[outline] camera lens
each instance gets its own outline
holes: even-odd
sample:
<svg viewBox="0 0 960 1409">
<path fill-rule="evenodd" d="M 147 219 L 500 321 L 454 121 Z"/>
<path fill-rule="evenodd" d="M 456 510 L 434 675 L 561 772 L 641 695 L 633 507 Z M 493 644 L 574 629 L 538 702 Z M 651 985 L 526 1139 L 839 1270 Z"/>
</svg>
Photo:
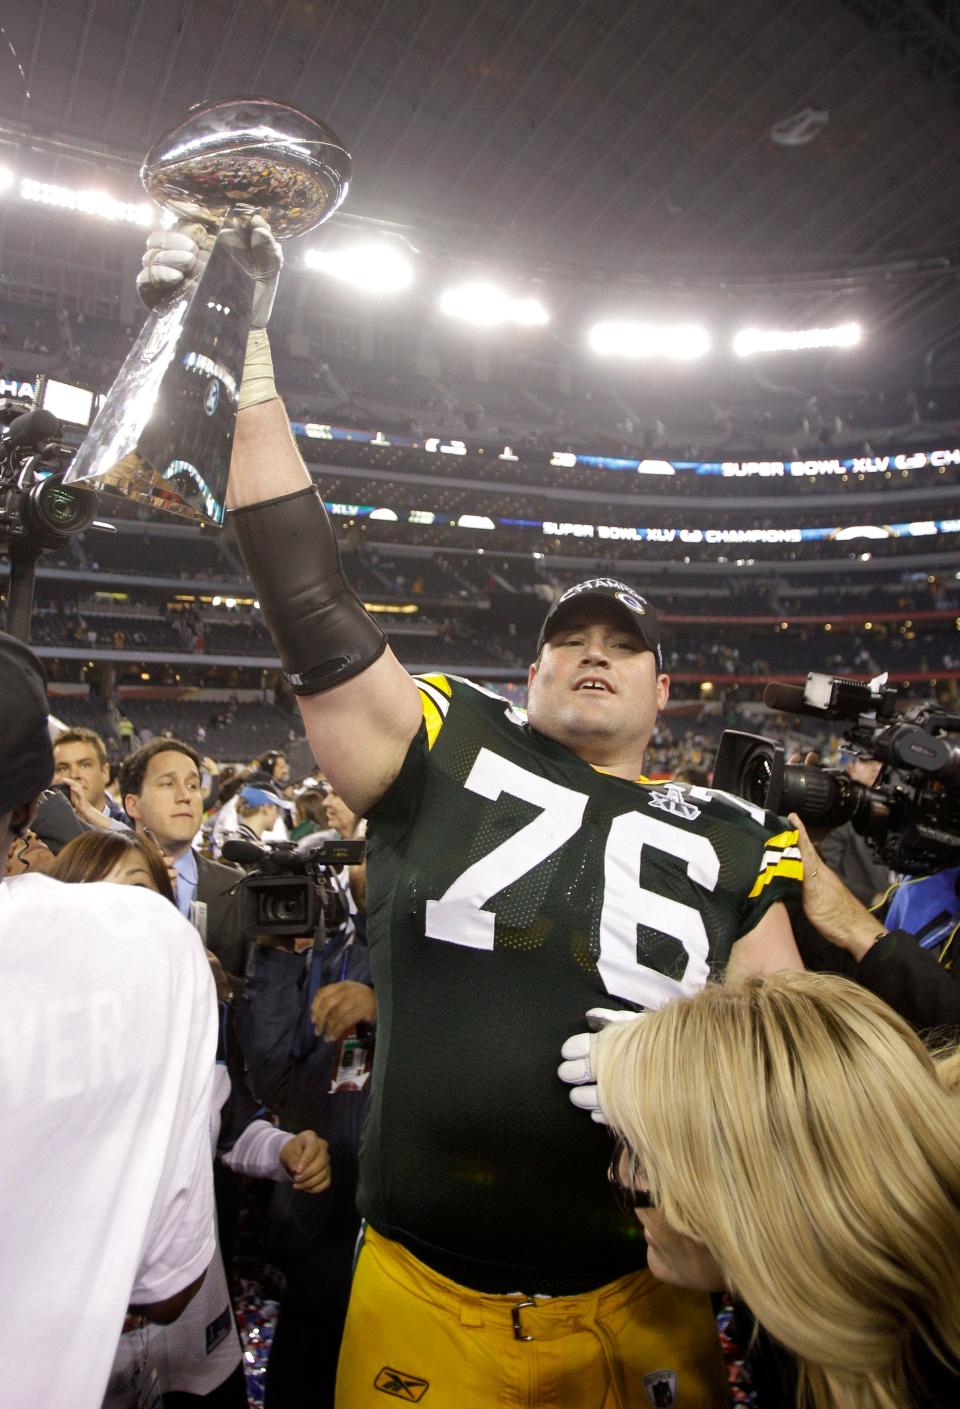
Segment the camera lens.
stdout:
<svg viewBox="0 0 960 1409">
<path fill-rule="evenodd" d="M 52 534 L 52 542 L 55 546 L 63 536 L 80 531 L 90 525 L 97 511 L 98 499 L 96 493 L 85 489 L 65 486 L 59 475 L 49 475 L 30 490 L 23 504 L 24 525 L 42 538 Z"/>
<path fill-rule="evenodd" d="M 788 765 L 785 771 L 783 798 L 783 812 L 796 811 L 805 823 L 822 823 L 828 826 L 836 826 L 848 820 L 855 810 L 854 796 L 848 777 L 815 766 L 801 765 Z"/>
<path fill-rule="evenodd" d="M 264 924 L 287 924 L 302 918 L 305 912 L 301 887 L 292 887 L 288 890 L 279 889 L 260 894 L 260 919 Z"/>
<path fill-rule="evenodd" d="M 748 801 L 755 805 L 765 807 L 772 774 L 771 757 L 766 753 L 759 753 L 749 761 L 743 771 L 741 789 L 741 795 Z"/>
<path fill-rule="evenodd" d="M 78 501 L 77 496 L 59 485 L 43 497 L 43 508 L 53 527 L 65 532 L 69 531 L 82 515 L 84 505 Z"/>
</svg>

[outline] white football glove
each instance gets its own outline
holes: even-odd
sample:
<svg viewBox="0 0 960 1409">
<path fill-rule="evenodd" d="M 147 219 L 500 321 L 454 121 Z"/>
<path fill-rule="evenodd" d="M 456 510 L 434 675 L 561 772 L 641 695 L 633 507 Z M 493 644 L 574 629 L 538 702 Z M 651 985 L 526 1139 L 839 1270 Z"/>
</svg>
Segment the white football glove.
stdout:
<svg viewBox="0 0 960 1409">
<path fill-rule="evenodd" d="M 200 234 L 200 227 L 182 224 L 174 229 L 154 231 L 148 237 L 141 268 L 136 281 L 137 291 L 143 303 L 150 309 L 177 289 L 188 280 L 201 273 L 209 255 L 209 248 L 203 249 L 188 230 Z"/>
<path fill-rule="evenodd" d="M 571 1102 L 579 1108 L 589 1112 L 592 1120 L 606 1126 L 608 1122 L 600 1105 L 595 1074 L 592 1065 L 592 1043 L 594 1036 L 611 1022 L 626 1022 L 640 1020 L 646 1015 L 641 1012 L 592 1008 L 585 1013 L 590 1030 L 570 1037 L 562 1044 L 561 1055 L 564 1059 L 558 1068 L 559 1079 L 574 1088 L 569 1093 Z"/>
<path fill-rule="evenodd" d="M 230 245 L 239 264 L 253 277 L 255 284 L 250 326 L 252 330 L 265 328 L 270 318 L 283 262 L 282 249 L 266 220 L 258 214 L 246 213 L 243 206 L 234 208 L 242 214 L 234 218 L 225 235 L 226 242 Z"/>
<path fill-rule="evenodd" d="M 196 223 L 181 221 L 172 229 L 152 232 L 148 239 L 136 285 L 139 295 L 148 308 L 152 308 L 186 281 L 202 274 L 213 242 L 212 234 Z M 252 276 L 255 282 L 250 329 L 265 329 L 271 313 L 283 260 L 281 247 L 261 215 L 241 215 L 226 229 L 225 238 L 241 267 Z"/>
</svg>

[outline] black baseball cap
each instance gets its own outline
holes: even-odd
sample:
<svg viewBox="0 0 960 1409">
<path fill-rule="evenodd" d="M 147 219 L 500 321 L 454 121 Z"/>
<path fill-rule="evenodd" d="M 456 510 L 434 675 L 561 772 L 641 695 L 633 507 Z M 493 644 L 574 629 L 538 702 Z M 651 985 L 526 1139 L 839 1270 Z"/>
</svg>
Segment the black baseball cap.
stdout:
<svg viewBox="0 0 960 1409">
<path fill-rule="evenodd" d="M 54 760 L 49 731 L 45 672 L 39 660 L 25 644 L 6 633 L 0 632 L 0 815 L 6 814 L 37 798 L 50 783 L 54 772 Z"/>
<path fill-rule="evenodd" d="M 538 638 L 537 655 L 541 652 L 545 643 L 580 606 L 592 600 L 601 600 L 614 603 L 620 610 L 625 621 L 655 655 L 658 673 L 662 672 L 662 653 L 658 619 L 654 607 L 632 588 L 623 582 L 612 578 L 602 577 L 587 580 L 567 589 L 553 604 L 547 614 Z"/>
</svg>

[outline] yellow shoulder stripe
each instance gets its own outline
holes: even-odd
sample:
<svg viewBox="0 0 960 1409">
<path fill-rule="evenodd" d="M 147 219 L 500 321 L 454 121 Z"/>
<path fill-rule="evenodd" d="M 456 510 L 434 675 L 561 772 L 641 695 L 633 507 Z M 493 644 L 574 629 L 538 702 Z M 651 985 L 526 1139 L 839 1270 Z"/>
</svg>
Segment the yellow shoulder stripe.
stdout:
<svg viewBox="0 0 960 1409">
<path fill-rule="evenodd" d="M 798 832 L 791 829 L 767 838 L 757 878 L 748 898 L 756 898 L 771 881 L 780 878 L 803 881 L 803 865 L 798 843 L 799 839 Z"/>
<path fill-rule="evenodd" d="M 450 683 L 443 674 L 432 674 L 414 678 L 420 692 L 421 704 L 428 740 L 428 747 L 432 749 L 444 721 L 452 693 Z"/>
<path fill-rule="evenodd" d="M 801 860 L 790 859 L 782 861 L 764 870 L 758 877 L 749 895 L 750 899 L 756 898 L 771 881 L 780 878 L 792 879 L 803 882 L 803 865 Z"/>
<path fill-rule="evenodd" d="M 428 742 L 428 747 L 432 749 L 444 721 L 443 717 L 434 702 L 425 692 L 421 692 L 421 702 L 424 720 L 426 727 Z"/>
<path fill-rule="evenodd" d="M 765 846 L 767 850 L 774 848 L 787 848 L 798 846 L 799 836 L 797 831 L 791 829 L 766 839 Z"/>
<path fill-rule="evenodd" d="M 416 678 L 434 686 L 449 698 L 452 694 L 452 688 L 449 681 L 445 675 L 437 673 L 438 674 L 426 674 Z"/>
</svg>

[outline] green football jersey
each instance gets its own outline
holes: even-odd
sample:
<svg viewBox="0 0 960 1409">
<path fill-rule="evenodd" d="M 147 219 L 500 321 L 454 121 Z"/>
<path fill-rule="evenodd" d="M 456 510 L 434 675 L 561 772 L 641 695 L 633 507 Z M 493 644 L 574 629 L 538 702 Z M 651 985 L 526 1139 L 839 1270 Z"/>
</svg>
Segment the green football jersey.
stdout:
<svg viewBox="0 0 960 1409">
<path fill-rule="evenodd" d="M 451 676 L 419 678 L 425 719 L 396 781 L 370 814 L 368 834 L 368 935 L 378 1006 L 378 1031 L 370 1105 L 361 1156 L 360 1206 L 371 1225 L 456 1282 L 489 1292 L 572 1294 L 599 1286 L 642 1265 L 644 1245 L 638 1222 L 621 1214 L 606 1183 L 610 1134 L 573 1106 L 556 1072 L 565 1038 L 586 1028 L 584 1014 L 591 1006 L 643 1009 L 695 991 L 726 966 L 733 944 L 801 883 L 797 835 L 780 819 L 729 795 L 683 785 L 625 781 L 597 770 L 530 726 L 523 711 L 482 688 Z"/>
</svg>

